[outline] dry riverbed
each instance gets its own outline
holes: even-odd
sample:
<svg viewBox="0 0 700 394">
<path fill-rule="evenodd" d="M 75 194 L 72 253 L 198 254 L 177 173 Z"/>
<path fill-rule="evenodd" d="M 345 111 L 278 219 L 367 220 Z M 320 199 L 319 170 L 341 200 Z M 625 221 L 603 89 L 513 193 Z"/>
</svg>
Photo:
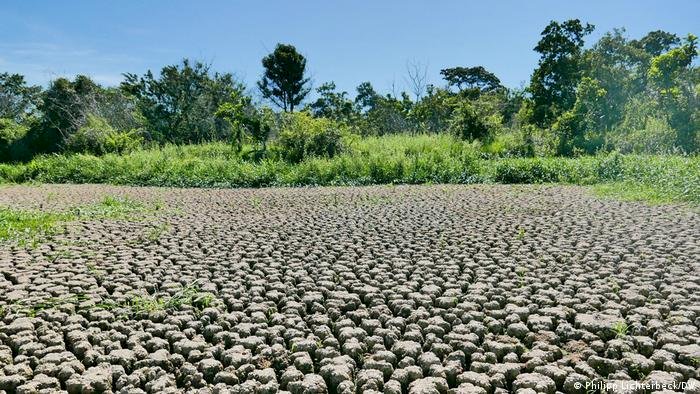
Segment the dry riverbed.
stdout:
<svg viewBox="0 0 700 394">
<path fill-rule="evenodd" d="M 406 186 L 233 190 L 138 188 L 95 185 L 0 186 L 0 206 L 59 214 L 51 233 L 21 244 L 14 238 L 0 243 L 0 393 L 68 392 L 73 393 L 122 392 L 347 393 L 585 393 L 597 390 L 700 391 L 700 215 L 686 209 L 596 199 L 581 188 L 549 186 Z"/>
</svg>

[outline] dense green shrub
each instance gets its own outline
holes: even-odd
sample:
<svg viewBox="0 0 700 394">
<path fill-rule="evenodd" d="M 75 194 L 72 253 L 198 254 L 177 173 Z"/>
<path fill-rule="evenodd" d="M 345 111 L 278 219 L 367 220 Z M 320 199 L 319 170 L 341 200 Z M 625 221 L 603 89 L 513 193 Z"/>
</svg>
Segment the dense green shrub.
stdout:
<svg viewBox="0 0 700 394">
<path fill-rule="evenodd" d="M 486 123 L 477 112 L 473 104 L 468 101 L 461 101 L 455 108 L 448 128 L 451 133 L 464 140 L 470 141 L 477 139 L 483 141 L 489 140 L 493 137 L 494 131 L 490 124 Z"/>
<path fill-rule="evenodd" d="M 17 148 L 17 143 L 26 136 L 28 129 L 26 126 L 18 124 L 13 119 L 0 118 L 0 162 L 14 161 L 16 158 L 12 151 Z"/>
<path fill-rule="evenodd" d="M 133 151 L 143 146 L 144 139 L 140 130 L 136 129 L 134 129 L 127 131 L 117 131 L 106 136 L 104 145 L 105 153 L 116 153 L 121 154 Z"/>
<path fill-rule="evenodd" d="M 597 165 L 597 173 L 598 179 L 605 181 L 614 181 L 622 179 L 624 176 L 624 157 L 618 152 L 613 152 L 608 155 L 602 157 Z"/>
<path fill-rule="evenodd" d="M 347 132 L 346 127 L 327 118 L 315 118 L 304 112 L 286 114 L 282 120 L 282 125 L 275 146 L 276 153 L 285 160 L 294 163 L 298 163 L 309 157 L 332 157 L 339 153 L 343 150 L 343 137 Z"/>
<path fill-rule="evenodd" d="M 531 157 L 535 156 L 537 147 L 535 140 L 536 137 L 534 127 L 524 127 L 524 128 L 513 130 L 508 130 L 498 134 L 491 141 L 483 145 L 481 149 L 484 153 L 499 157 Z"/>
<path fill-rule="evenodd" d="M 459 100 L 454 107 L 454 110 L 450 119 L 448 129 L 452 134 L 464 140 L 478 140 L 484 142 L 490 142 L 500 129 L 501 125 L 501 119 L 500 115 L 486 112 L 476 104 L 469 100 Z"/>
<path fill-rule="evenodd" d="M 683 150 L 676 144 L 677 136 L 676 132 L 668 123 L 668 121 L 662 118 L 649 116 L 643 119 L 641 126 L 630 129 L 622 129 L 615 133 L 610 133 L 607 138 L 606 144 L 610 147 L 624 153 L 637 153 L 658 154 L 678 152 Z"/>
<path fill-rule="evenodd" d="M 605 126 L 607 103 L 604 99 L 608 93 L 600 85 L 598 81 L 585 76 L 578 85 L 576 95 L 576 100 L 572 108 L 560 115 L 551 127 L 558 139 L 557 153 L 564 156 L 570 156 L 582 154 L 594 154 L 604 146 Z"/>
<path fill-rule="evenodd" d="M 231 95 L 229 101 L 220 105 L 215 114 L 217 118 L 222 119 L 229 123 L 232 131 L 232 142 L 236 148 L 237 152 L 241 152 L 245 138 L 249 136 L 260 148 L 259 152 L 260 156 L 266 154 L 267 142 L 272 130 L 274 115 L 271 109 L 265 107 L 259 109 L 253 105 L 251 97 L 246 95 L 239 91 L 234 91 Z"/>
<path fill-rule="evenodd" d="M 545 159 L 539 158 L 531 159 L 513 159 L 505 161 L 498 161 L 495 166 L 494 177 L 495 181 L 501 183 L 527 184 L 559 182 L 561 178 L 558 166 Z"/>
<path fill-rule="evenodd" d="M 142 145 L 143 139 L 138 130 L 133 130 L 126 132 L 116 130 L 103 118 L 92 115 L 88 115 L 86 123 L 75 132 L 68 137 L 65 146 L 66 151 L 78 153 L 89 153 L 95 155 L 102 155 L 106 153 L 126 153 L 134 150 L 138 148 Z"/>
<path fill-rule="evenodd" d="M 448 90 L 436 88 L 431 86 L 427 91 L 427 95 L 415 103 L 409 115 L 411 120 L 415 123 L 418 130 L 434 133 L 438 133 L 443 132 L 448 129 L 450 119 L 454 109 L 454 94 Z"/>
</svg>

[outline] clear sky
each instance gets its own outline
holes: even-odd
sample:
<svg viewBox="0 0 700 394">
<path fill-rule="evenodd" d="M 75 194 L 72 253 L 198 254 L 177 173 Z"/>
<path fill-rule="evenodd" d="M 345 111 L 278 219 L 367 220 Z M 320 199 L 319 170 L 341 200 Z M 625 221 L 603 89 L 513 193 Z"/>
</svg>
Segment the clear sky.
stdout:
<svg viewBox="0 0 700 394">
<path fill-rule="evenodd" d="M 342 89 L 354 93 L 355 85 L 370 80 L 380 92 L 388 92 L 393 84 L 400 90 L 405 88 L 406 63 L 411 62 L 427 65 L 429 82 L 442 85 L 438 70 L 445 67 L 483 65 L 498 76 L 506 86 L 517 87 L 528 80 L 538 58 L 533 49 L 541 31 L 549 21 L 576 18 L 596 25 L 596 32 L 587 39 L 589 44 L 605 32 L 617 27 L 625 27 L 629 37 L 638 38 L 650 30 L 662 29 L 684 36 L 688 33 L 700 34 L 700 1 L 599 0 L 577 1 L 550 0 L 506 1 L 470 1 L 356 0 L 350 1 L 316 0 L 212 1 L 148 0 L 97 1 L 4 0 L 0 10 L 0 71 L 23 73 L 31 83 L 45 84 L 57 76 L 89 75 L 103 84 L 117 85 L 123 72 L 144 73 L 147 69 L 158 70 L 164 65 L 175 63 L 185 57 L 211 62 L 216 71 L 232 72 L 251 86 L 263 71 L 259 60 L 279 42 L 294 44 L 308 59 L 308 67 L 314 86 L 332 80 Z"/>
</svg>

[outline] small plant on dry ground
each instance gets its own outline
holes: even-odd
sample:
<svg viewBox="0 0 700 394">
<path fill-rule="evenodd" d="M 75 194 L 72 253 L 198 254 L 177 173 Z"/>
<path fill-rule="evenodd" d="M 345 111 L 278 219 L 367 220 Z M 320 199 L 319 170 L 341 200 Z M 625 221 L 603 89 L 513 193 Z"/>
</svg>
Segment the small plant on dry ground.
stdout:
<svg viewBox="0 0 700 394">
<path fill-rule="evenodd" d="M 164 204 L 161 200 L 150 203 L 144 203 L 125 196 L 114 196 L 108 195 L 96 203 L 76 206 L 64 211 L 57 212 L 15 208 L 0 206 L 0 242 L 7 241 L 17 242 L 21 246 L 35 247 L 46 237 L 59 233 L 66 223 L 77 220 L 97 220 L 104 219 L 127 220 L 137 220 L 136 214 L 149 214 L 163 210 Z M 167 228 L 160 228 L 160 234 Z M 159 234 L 150 234 L 157 238 Z"/>
<path fill-rule="evenodd" d="M 627 335 L 629 327 L 627 323 L 626 322 L 621 320 L 612 324 L 611 328 L 614 333 L 615 333 L 617 339 L 618 338 L 623 338 Z"/>
<path fill-rule="evenodd" d="M 85 312 L 91 309 L 120 310 L 127 317 L 142 313 L 147 313 L 159 311 L 178 310 L 186 306 L 190 306 L 199 311 L 214 305 L 217 301 L 216 295 L 202 291 L 197 281 L 188 284 L 171 296 L 147 295 L 136 295 L 123 302 L 119 302 L 107 299 L 91 307 L 81 308 L 79 304 L 90 299 L 85 294 L 75 294 L 62 297 L 52 297 L 33 303 L 27 302 L 22 300 L 0 308 L 0 317 L 4 317 L 6 314 L 15 313 L 25 314 L 31 317 L 36 316 L 40 311 L 57 308 L 66 307 L 74 308 L 75 313 Z M 88 265 L 88 271 L 99 273 L 93 266 Z"/>
</svg>

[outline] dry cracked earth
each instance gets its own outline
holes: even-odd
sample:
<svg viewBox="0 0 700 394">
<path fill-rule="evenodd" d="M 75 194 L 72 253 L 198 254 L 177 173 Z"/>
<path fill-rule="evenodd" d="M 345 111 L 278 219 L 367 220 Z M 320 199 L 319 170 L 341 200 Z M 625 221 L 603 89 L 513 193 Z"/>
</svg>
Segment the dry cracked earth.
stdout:
<svg viewBox="0 0 700 394">
<path fill-rule="evenodd" d="M 0 246 L 0 392 L 237 393 L 551 393 L 700 391 L 700 214 L 685 209 L 596 199 L 580 188 L 547 186 L 438 186 L 233 190 L 177 189 L 42 185 L 1 187 L 0 205 L 53 211 L 96 201 L 109 194 L 147 202 L 160 201 L 165 208 L 158 212 L 137 212 L 126 218 L 75 221 L 32 248 L 6 242 Z"/>
</svg>

